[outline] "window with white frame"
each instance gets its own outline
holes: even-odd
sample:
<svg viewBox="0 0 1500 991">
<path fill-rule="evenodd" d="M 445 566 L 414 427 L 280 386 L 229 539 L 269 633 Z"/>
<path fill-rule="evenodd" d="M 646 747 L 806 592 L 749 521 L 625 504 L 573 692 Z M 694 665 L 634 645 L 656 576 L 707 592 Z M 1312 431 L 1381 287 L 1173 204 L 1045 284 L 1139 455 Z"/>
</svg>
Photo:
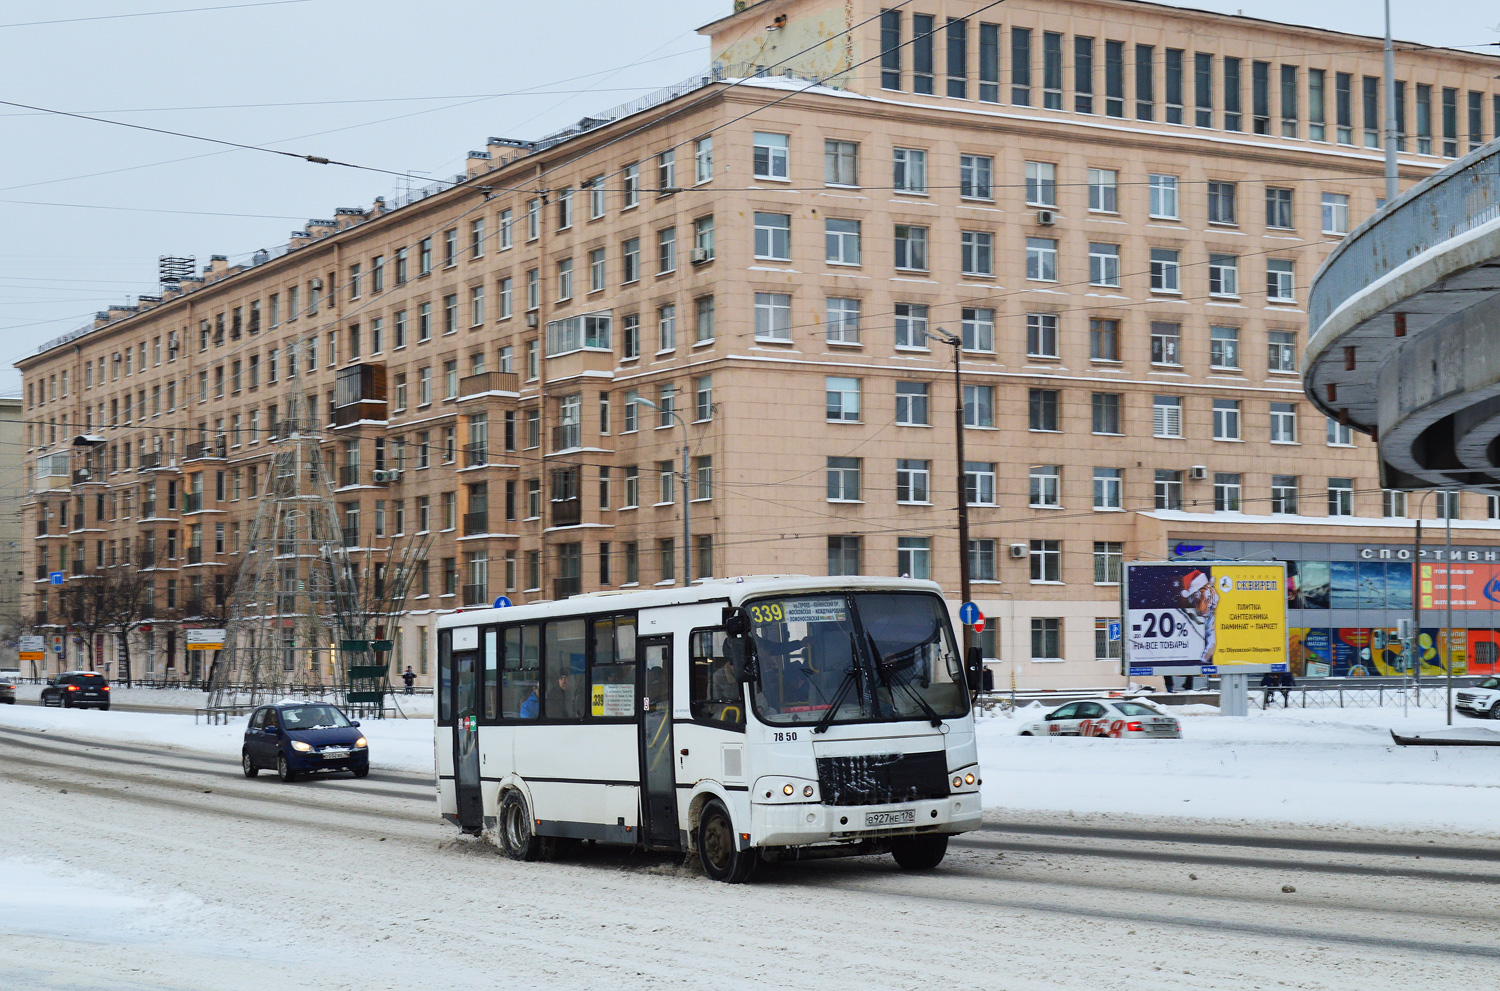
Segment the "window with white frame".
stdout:
<svg viewBox="0 0 1500 991">
<path fill-rule="evenodd" d="M 1123 566 L 1123 544 L 1115 541 L 1094 541 L 1093 546 L 1094 585 L 1118 585 L 1121 581 Z"/>
<path fill-rule="evenodd" d="M 831 502 L 857 502 L 861 500 L 861 459 L 850 457 L 827 457 L 826 462 L 826 478 L 827 500 Z"/>
<path fill-rule="evenodd" d="M 861 265 L 861 225 L 859 221 L 839 218 L 826 218 L 825 223 L 825 243 L 826 261 L 831 264 L 842 265 Z"/>
<path fill-rule="evenodd" d="M 1034 508 L 1060 508 L 1060 466 L 1053 464 L 1037 464 L 1029 467 L 1029 490 L 1030 506 Z"/>
<path fill-rule="evenodd" d="M 960 158 L 960 194 L 962 198 L 989 200 L 993 199 L 993 185 L 992 181 L 993 159 L 989 156 L 962 154 Z"/>
<path fill-rule="evenodd" d="M 1241 441 L 1241 405 L 1239 400 L 1227 399 L 1214 399 L 1213 404 L 1213 438 L 1218 441 Z"/>
<path fill-rule="evenodd" d="M 1176 293 L 1180 292 L 1180 253 L 1177 249 L 1159 248 L 1151 248 L 1150 253 L 1150 287 L 1153 292 Z"/>
<path fill-rule="evenodd" d="M 928 307 L 924 304 L 896 303 L 894 307 L 895 327 L 895 347 L 906 348 L 929 350 L 928 341 Z"/>
<path fill-rule="evenodd" d="M 1216 512 L 1239 512 L 1241 508 L 1242 476 L 1238 473 L 1216 472 L 1214 476 L 1214 508 Z"/>
<path fill-rule="evenodd" d="M 705 422 L 711 420 L 713 415 L 712 375 L 696 376 L 694 381 L 695 393 L 695 410 L 696 422 Z"/>
<path fill-rule="evenodd" d="M 988 462 L 965 462 L 965 477 L 966 499 L 968 505 L 991 507 L 996 505 L 996 464 Z"/>
<path fill-rule="evenodd" d="M 1353 516 L 1353 482 L 1351 478 L 1329 477 L 1328 482 L 1328 516 Z"/>
<path fill-rule="evenodd" d="M 1407 494 L 1404 490 L 1382 489 L 1382 516 L 1387 517 L 1403 518 L 1407 517 Z M 1500 497 L 1488 496 L 1491 513 L 1491 518 L 1496 518 L 1495 511 L 1500 508 Z"/>
<path fill-rule="evenodd" d="M 1322 216 L 1322 233 L 1340 235 L 1347 234 L 1349 230 L 1349 197 L 1345 194 L 1323 192 L 1321 196 Z"/>
<path fill-rule="evenodd" d="M 897 564 L 898 572 L 901 576 L 916 579 L 931 579 L 931 560 L 930 538 L 922 537 L 898 537 L 898 559 Z"/>
<path fill-rule="evenodd" d="M 961 315 L 962 348 L 966 351 L 986 353 L 994 353 L 995 314 L 993 309 L 978 307 L 962 307 Z"/>
<path fill-rule="evenodd" d="M 658 326 L 658 353 L 668 352 L 676 349 L 676 304 L 667 304 L 659 307 L 657 312 Z"/>
<path fill-rule="evenodd" d="M 1091 394 L 1091 423 L 1092 433 L 1104 435 L 1123 435 L 1122 396 L 1117 393 L 1104 393 L 1096 392 Z"/>
<path fill-rule="evenodd" d="M 1270 510 L 1272 514 L 1281 514 L 1296 515 L 1298 511 L 1298 477 L 1291 475 L 1272 475 Z"/>
<path fill-rule="evenodd" d="M 859 422 L 861 413 L 861 384 L 858 378 L 829 376 L 825 378 L 826 401 L 826 419 L 832 422 Z"/>
<path fill-rule="evenodd" d="M 825 185 L 853 187 L 858 186 L 858 153 L 859 145 L 855 142 L 831 139 L 825 139 Z"/>
<path fill-rule="evenodd" d="M 1178 195 L 1178 177 L 1173 175 L 1157 174 L 1150 174 L 1148 178 L 1149 200 L 1149 214 L 1154 219 L 1179 219 Z"/>
<path fill-rule="evenodd" d="M 1050 163 L 1026 161 L 1025 165 L 1026 205 L 1052 208 L 1056 206 L 1056 164 Z"/>
<path fill-rule="evenodd" d="M 1155 509 L 1178 510 L 1182 509 L 1182 474 L 1181 470 L 1157 469 L 1154 473 L 1154 505 Z"/>
<path fill-rule="evenodd" d="M 971 579 L 975 581 L 994 581 L 996 577 L 995 539 L 971 539 L 968 543 L 969 571 Z"/>
<path fill-rule="evenodd" d="M 1350 447 L 1354 445 L 1353 428 L 1348 424 L 1340 422 L 1329 417 L 1326 422 L 1327 426 L 1327 446 Z"/>
<path fill-rule="evenodd" d="M 765 212 L 754 212 L 754 255 L 758 259 L 790 261 L 790 215 Z"/>
<path fill-rule="evenodd" d="M 1293 444 L 1297 442 L 1296 416 L 1296 405 L 1292 403 L 1274 402 L 1270 404 L 1270 443 L 1278 443 Z"/>
<path fill-rule="evenodd" d="M 929 425 L 929 403 L 930 387 L 926 382 L 897 381 L 895 387 L 895 422 L 899 425 Z"/>
<path fill-rule="evenodd" d="M 1096 467 L 1093 471 L 1093 508 L 1097 511 L 1114 511 L 1123 509 L 1123 473 L 1121 469 Z"/>
<path fill-rule="evenodd" d="M 1160 438 L 1182 438 L 1182 401 L 1180 396 L 1168 396 L 1158 395 L 1153 397 L 1153 436 Z"/>
<path fill-rule="evenodd" d="M 1112 661 L 1117 662 L 1121 659 L 1123 638 L 1119 637 L 1111 639 L 1109 633 L 1111 626 L 1119 622 L 1119 618 L 1103 617 L 1095 618 L 1095 653 L 1096 661 Z"/>
<path fill-rule="evenodd" d="M 928 229 L 921 226 L 898 224 L 894 226 L 894 247 L 895 269 L 927 271 L 927 245 Z"/>
<path fill-rule="evenodd" d="M 591 220 L 602 218 L 606 212 L 606 192 L 604 187 L 605 179 L 604 175 L 597 175 L 583 184 L 589 190 L 589 208 Z"/>
<path fill-rule="evenodd" d="M 1217 369 L 1236 369 L 1240 368 L 1239 351 L 1239 328 L 1218 326 L 1210 327 L 1210 365 Z"/>
<path fill-rule="evenodd" d="M 694 147 L 695 183 L 700 184 L 708 182 L 713 178 L 713 136 L 707 136 L 695 140 Z"/>
<path fill-rule="evenodd" d="M 1294 278 L 1294 261 L 1290 259 L 1268 259 L 1266 276 L 1267 298 L 1268 302 L 1296 302 Z"/>
<path fill-rule="evenodd" d="M 676 270 L 676 258 L 677 236 L 675 227 L 669 227 L 658 231 L 658 274 L 666 274 Z"/>
<path fill-rule="evenodd" d="M 640 164 L 632 162 L 622 167 L 619 173 L 620 177 L 622 196 L 622 209 L 631 209 L 637 207 L 639 203 L 640 179 Z"/>
<path fill-rule="evenodd" d="M 1268 332 L 1268 370 L 1276 372 L 1287 372 L 1294 373 L 1298 371 L 1297 354 L 1297 336 L 1295 331 L 1272 330 Z"/>
<path fill-rule="evenodd" d="M 1089 168 L 1087 174 L 1090 212 L 1118 213 L 1118 171 L 1111 169 Z"/>
<path fill-rule="evenodd" d="M 827 339 L 828 343 L 847 344 L 860 344 L 860 334 L 861 301 L 856 298 L 830 297 L 826 301 L 826 323 Z"/>
<path fill-rule="evenodd" d="M 902 148 L 895 148 L 893 154 L 893 184 L 895 192 L 921 194 L 927 193 L 927 156 L 925 150 Z"/>
<path fill-rule="evenodd" d="M 1153 321 L 1150 326 L 1151 338 L 1151 364 L 1181 366 L 1181 324 Z"/>
<path fill-rule="evenodd" d="M 1293 229 L 1293 189 L 1268 187 L 1266 191 L 1266 227 L 1277 229 Z"/>
<path fill-rule="evenodd" d="M 713 260 L 715 253 L 714 222 L 713 215 L 694 219 L 694 248 L 698 255 L 697 260 L 706 261 Z"/>
<path fill-rule="evenodd" d="M 658 154 L 657 159 L 657 187 L 659 192 L 664 194 L 675 190 L 677 186 L 675 167 L 675 149 L 670 148 Z"/>
<path fill-rule="evenodd" d="M 1057 241 L 1053 239 L 1026 237 L 1026 279 L 1032 281 L 1057 281 Z"/>
<path fill-rule="evenodd" d="M 1236 213 L 1236 183 L 1221 181 L 1208 181 L 1207 186 L 1208 210 L 1208 220 L 1210 224 L 1233 225 L 1237 224 Z"/>
<path fill-rule="evenodd" d="M 789 178 L 789 135 L 765 132 L 755 132 L 753 138 L 753 174 L 755 178 L 784 180 Z"/>
<path fill-rule="evenodd" d="M 1238 276 L 1239 272 L 1239 261 L 1238 256 L 1212 253 L 1209 257 L 1209 292 L 1211 296 L 1237 298 L 1239 294 Z"/>
<path fill-rule="evenodd" d="M 963 275 L 986 277 L 994 275 L 994 234 L 989 232 L 961 231 L 961 271 Z"/>
<path fill-rule="evenodd" d="M 994 427 L 994 387 L 987 385 L 973 385 L 965 384 L 963 388 L 964 396 L 964 423 L 966 427 L 989 428 Z"/>
<path fill-rule="evenodd" d="M 1120 287 L 1120 253 L 1119 246 L 1114 244 L 1089 243 L 1089 274 L 1090 284 L 1095 286 Z"/>
<path fill-rule="evenodd" d="M 606 288 L 606 248 L 596 248 L 589 251 L 590 292 L 598 292 Z"/>
<path fill-rule="evenodd" d="M 1030 540 L 1030 579 L 1032 583 L 1061 583 L 1061 540 Z"/>
<path fill-rule="evenodd" d="M 714 295 L 699 296 L 694 301 L 695 331 L 695 343 L 700 344 L 715 340 L 715 308 Z"/>
<path fill-rule="evenodd" d="M 904 504 L 928 504 L 930 500 L 930 462 L 926 460 L 910 459 L 898 459 L 896 477 L 897 501 Z"/>
<path fill-rule="evenodd" d="M 755 318 L 755 339 L 765 341 L 789 341 L 791 337 L 791 295 L 782 293 L 756 292 L 754 296 Z"/>
</svg>

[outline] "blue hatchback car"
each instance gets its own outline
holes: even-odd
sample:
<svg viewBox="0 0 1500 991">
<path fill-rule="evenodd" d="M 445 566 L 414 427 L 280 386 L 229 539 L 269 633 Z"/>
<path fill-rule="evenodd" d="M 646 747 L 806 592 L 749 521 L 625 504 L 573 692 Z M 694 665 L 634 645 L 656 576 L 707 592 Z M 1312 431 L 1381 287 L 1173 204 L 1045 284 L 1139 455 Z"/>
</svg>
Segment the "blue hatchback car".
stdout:
<svg viewBox="0 0 1500 991">
<path fill-rule="evenodd" d="M 350 720 L 337 706 L 322 702 L 282 702 L 257 708 L 249 718 L 242 751 L 242 768 L 246 777 L 255 777 L 262 768 L 275 770 L 283 782 L 295 781 L 301 775 L 334 771 L 349 771 L 361 779 L 369 773 L 369 751 L 367 741 L 359 729 L 359 722 Z"/>
</svg>

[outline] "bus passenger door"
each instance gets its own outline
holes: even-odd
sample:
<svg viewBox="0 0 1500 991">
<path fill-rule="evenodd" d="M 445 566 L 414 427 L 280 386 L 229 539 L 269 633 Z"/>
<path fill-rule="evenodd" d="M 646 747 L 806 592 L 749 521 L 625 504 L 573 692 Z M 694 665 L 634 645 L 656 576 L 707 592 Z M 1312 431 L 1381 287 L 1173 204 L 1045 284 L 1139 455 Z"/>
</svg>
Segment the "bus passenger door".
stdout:
<svg viewBox="0 0 1500 991">
<path fill-rule="evenodd" d="M 670 636 L 644 638 L 638 639 L 638 667 L 642 681 L 640 693 L 641 705 L 643 841 L 650 846 L 678 849 L 681 843 L 676 798 L 676 782 L 672 714 L 672 641 Z"/>
<path fill-rule="evenodd" d="M 478 834 L 483 828 L 478 739 L 479 705 L 478 681 L 476 667 L 480 656 L 476 650 L 458 648 L 477 646 L 477 628 L 460 629 L 453 630 L 454 649 L 452 655 L 454 670 L 453 682 L 452 723 L 457 814 L 461 828 L 472 834 Z"/>
</svg>

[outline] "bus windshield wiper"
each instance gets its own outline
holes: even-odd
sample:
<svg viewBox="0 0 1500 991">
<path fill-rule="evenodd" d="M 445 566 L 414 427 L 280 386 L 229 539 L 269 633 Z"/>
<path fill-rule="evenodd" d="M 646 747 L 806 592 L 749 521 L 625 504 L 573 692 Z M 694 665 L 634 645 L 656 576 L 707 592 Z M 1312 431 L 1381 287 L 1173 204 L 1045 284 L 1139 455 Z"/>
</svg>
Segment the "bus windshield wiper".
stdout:
<svg viewBox="0 0 1500 991">
<path fill-rule="evenodd" d="M 834 695 L 830 705 L 813 728 L 812 732 L 816 734 L 824 733 L 831 724 L 846 693 L 855 680 L 858 672 L 858 663 L 854 660 L 846 671 L 843 679 Z"/>
<path fill-rule="evenodd" d="M 918 705 L 927 717 L 932 727 L 936 728 L 942 725 L 942 719 L 919 692 L 912 688 L 908 681 L 897 682 Z M 867 641 L 872 656 L 876 664 L 876 670 L 881 672 L 882 681 L 890 688 L 893 684 L 893 680 L 884 673 L 884 660 L 872 635 L 867 633 Z"/>
</svg>

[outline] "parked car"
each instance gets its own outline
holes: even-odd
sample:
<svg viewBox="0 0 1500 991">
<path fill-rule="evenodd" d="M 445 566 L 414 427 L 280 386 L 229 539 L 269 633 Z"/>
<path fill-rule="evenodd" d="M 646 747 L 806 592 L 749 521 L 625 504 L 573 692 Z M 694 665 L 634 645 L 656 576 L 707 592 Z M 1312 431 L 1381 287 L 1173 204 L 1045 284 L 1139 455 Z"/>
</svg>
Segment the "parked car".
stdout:
<svg viewBox="0 0 1500 991">
<path fill-rule="evenodd" d="M 16 704 L 16 688 L 19 678 L 19 670 L 0 670 L 0 701 L 9 704 Z"/>
<path fill-rule="evenodd" d="M 1454 710 L 1464 715 L 1477 718 L 1500 719 L 1500 677 L 1491 677 L 1485 679 L 1475 686 L 1455 692 Z"/>
<path fill-rule="evenodd" d="M 1023 725 L 1018 734 L 1024 736 L 1064 736 L 1126 738 L 1181 738 L 1181 727 L 1177 719 L 1148 704 L 1124 699 L 1093 699 L 1068 703 L 1045 715 L 1042 720 Z"/>
<path fill-rule="evenodd" d="M 110 687 L 102 674 L 92 671 L 74 671 L 62 673 L 47 681 L 40 694 L 40 704 L 44 706 L 77 707 L 91 706 L 104 710 L 110 709 Z"/>
<path fill-rule="evenodd" d="M 255 777 L 261 769 L 275 769 L 282 782 L 290 782 L 305 774 L 348 770 L 361 779 L 369 773 L 369 752 L 366 738 L 359 730 L 359 722 L 351 720 L 337 706 L 323 702 L 282 702 L 257 708 L 249 717 L 242 752 L 242 769 L 246 777 Z"/>
</svg>

